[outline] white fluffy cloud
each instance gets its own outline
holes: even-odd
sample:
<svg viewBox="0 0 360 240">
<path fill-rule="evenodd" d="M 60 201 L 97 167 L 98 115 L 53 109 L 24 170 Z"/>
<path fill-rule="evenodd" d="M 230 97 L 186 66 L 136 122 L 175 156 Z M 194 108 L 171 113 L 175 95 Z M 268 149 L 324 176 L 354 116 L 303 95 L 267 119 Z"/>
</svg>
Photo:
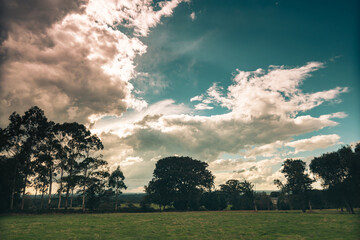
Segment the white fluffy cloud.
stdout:
<svg viewBox="0 0 360 240">
<path fill-rule="evenodd" d="M 304 112 L 322 104 L 325 101 L 335 99 L 340 93 L 347 92 L 347 88 L 338 87 L 334 89 L 312 93 L 303 93 L 299 87 L 304 79 L 312 75 L 310 73 L 316 71 L 325 66 L 322 63 L 318 62 L 310 62 L 304 66 L 293 68 L 286 68 L 283 66 L 269 66 L 268 72 L 260 68 L 255 71 L 244 71 L 238 70 L 234 78 L 234 84 L 228 87 L 226 95 L 223 94 L 223 88 L 214 83 L 213 86 L 208 89 L 206 97 L 201 99 L 202 103 L 207 105 L 214 104 L 218 104 L 223 107 L 230 109 L 232 112 L 240 114 L 242 119 L 248 119 L 269 116 L 283 118 L 294 117 L 300 112 Z M 191 99 L 199 99 L 195 97 Z"/>
<path fill-rule="evenodd" d="M 285 146 L 296 148 L 297 152 L 330 146 L 339 140 L 337 135 L 323 136 L 311 138 L 314 144 L 307 148 L 309 140 L 289 142 L 296 136 L 339 124 L 333 119 L 346 117 L 345 113 L 340 112 L 323 115 L 316 117 L 305 114 L 306 111 L 318 106 L 325 101 L 336 100 L 341 93 L 346 92 L 346 88 L 339 87 L 326 91 L 311 93 L 303 93 L 300 88 L 302 81 L 310 77 L 310 73 L 323 67 L 322 63 L 313 62 L 301 67 L 292 68 L 278 67 L 271 66 L 267 72 L 260 69 L 253 72 L 238 71 L 233 80 L 233 84 L 225 90 L 215 84 L 209 88 L 206 93 L 191 99 L 192 102 L 199 102 L 209 107 L 221 106 L 228 109 L 229 113 L 209 116 L 194 115 L 194 110 L 189 109 L 170 100 L 159 102 L 139 112 L 130 114 L 115 120 L 111 123 L 98 124 L 94 125 L 94 131 L 117 135 L 123 149 L 129 149 L 129 154 L 118 160 L 125 161 L 128 156 L 142 158 L 144 163 L 153 161 L 169 155 L 178 155 L 191 156 L 198 159 L 209 162 L 217 177 L 217 183 L 232 177 L 245 178 L 256 183 L 261 187 L 272 186 L 272 179 L 281 175 L 278 171 L 274 171 L 273 166 L 280 163 L 289 152 L 277 151 Z M 224 153 L 242 156 L 248 161 L 240 164 L 236 161 L 229 165 L 231 170 L 215 170 L 218 159 Z M 258 163 L 253 161 L 259 156 L 272 158 Z M 143 169 L 143 174 L 147 173 L 153 169 Z"/>
<path fill-rule="evenodd" d="M 241 154 L 241 150 L 254 148 L 244 155 L 248 157 L 258 155 L 269 156 L 274 146 L 280 147 L 282 141 L 289 141 L 294 136 L 319 130 L 325 127 L 338 125 L 332 118 L 344 117 L 343 113 L 328 114 L 315 117 L 308 115 L 301 115 L 297 114 L 311 109 L 327 100 L 335 99 L 338 95 L 347 89 L 339 87 L 328 91 L 312 93 L 303 93 L 299 88 L 300 83 L 314 71 L 321 67 L 322 63 L 310 63 L 302 67 L 287 69 L 283 67 L 273 67 L 265 74 L 263 70 L 258 70 L 254 72 L 247 72 L 239 71 L 234 78 L 234 84 L 229 87 L 225 97 L 218 86 L 214 85 L 207 91 L 207 96 L 202 101 L 202 97 L 197 97 L 192 101 L 199 100 L 204 104 L 218 104 L 231 110 L 229 113 L 210 116 L 200 116 L 181 113 L 165 114 L 166 109 L 160 109 L 154 114 L 144 114 L 141 123 L 133 122 L 128 127 L 124 128 L 122 124 L 118 125 L 118 129 L 130 129 L 122 140 L 141 155 L 145 159 L 141 154 L 160 150 L 165 154 L 189 154 L 204 160 L 211 161 L 217 159 L 221 153 Z"/>
<path fill-rule="evenodd" d="M 271 158 L 259 161 L 250 161 L 242 159 L 221 159 L 214 161 L 209 164 L 209 168 L 216 176 L 215 182 L 217 186 L 225 182 L 230 179 L 246 180 L 256 185 L 256 190 L 269 190 L 276 189 L 276 187 L 273 183 L 273 179 L 282 179 L 285 177 L 280 172 L 279 168 L 275 171 L 273 171 L 273 167 L 282 163 L 286 159 L 275 157 L 277 158 Z"/>
<path fill-rule="evenodd" d="M 314 136 L 310 138 L 294 141 L 284 144 L 287 146 L 295 148 L 295 154 L 300 152 L 307 151 L 311 151 L 313 150 L 326 148 L 334 145 L 338 143 L 340 139 L 340 136 L 336 134 L 332 134 L 330 135 L 322 135 Z"/>
<path fill-rule="evenodd" d="M 147 46 L 139 40 L 138 36 L 146 36 L 151 28 L 156 26 L 162 17 L 171 15 L 174 8 L 183 0 L 174 0 L 157 2 L 156 11 L 152 0 L 121 1 L 116 0 L 102 1 L 97 0 L 83 1 L 35 1 L 30 5 L 14 0 L 7 0 L 4 5 L 9 13 L 19 13 L 14 17 L 10 14 L 4 15 L 1 43 L 1 51 L 5 57 L 1 67 L 0 97 L 2 110 L 0 116 L 0 121 L 3 125 L 12 111 L 22 112 L 33 105 L 37 105 L 45 110 L 47 116 L 58 121 L 74 121 L 86 122 L 89 117 L 94 120 L 103 115 L 122 115 L 128 108 L 141 109 L 147 106 L 146 101 L 133 96 L 134 87 L 129 81 L 136 75 L 134 57 L 144 54 Z M 134 30 L 134 36 L 127 35 L 119 30 L 120 26 Z"/>
</svg>

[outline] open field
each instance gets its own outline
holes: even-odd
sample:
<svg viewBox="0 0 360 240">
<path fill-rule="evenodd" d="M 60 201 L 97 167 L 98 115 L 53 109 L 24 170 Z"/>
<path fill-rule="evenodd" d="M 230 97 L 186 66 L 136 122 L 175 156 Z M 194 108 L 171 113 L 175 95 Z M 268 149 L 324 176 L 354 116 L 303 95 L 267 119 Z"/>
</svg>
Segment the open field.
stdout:
<svg viewBox="0 0 360 240">
<path fill-rule="evenodd" d="M 102 214 L 56 214 L 34 215 L 21 215 L 1 216 L 0 221 L 1 230 L 0 239 L 4 240 L 9 239 L 134 239 L 360 239 L 360 219 L 359 214 L 353 215 L 332 211 L 323 211 L 302 214 L 298 211 L 262 211 L 258 212 L 236 211 L 208 212 L 174 212 L 152 213 L 124 213 Z"/>
</svg>

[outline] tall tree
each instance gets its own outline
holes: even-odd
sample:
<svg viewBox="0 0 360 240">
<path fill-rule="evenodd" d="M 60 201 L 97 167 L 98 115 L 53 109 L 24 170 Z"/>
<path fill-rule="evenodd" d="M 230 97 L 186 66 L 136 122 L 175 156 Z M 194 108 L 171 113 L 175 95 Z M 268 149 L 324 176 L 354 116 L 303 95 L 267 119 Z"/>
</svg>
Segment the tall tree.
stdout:
<svg viewBox="0 0 360 240">
<path fill-rule="evenodd" d="M 10 123 L 4 131 L 3 145 L 1 151 L 2 156 L 13 162 L 12 167 L 13 167 L 12 182 L 12 187 L 10 205 L 10 209 L 13 209 L 14 205 L 14 198 L 16 193 L 19 193 L 19 189 L 20 187 L 22 196 L 21 209 L 24 209 L 24 199 L 27 185 L 29 184 L 29 179 L 34 173 L 33 169 L 34 165 L 33 163 L 35 159 L 34 155 L 36 154 L 39 139 L 43 138 L 47 123 L 47 119 L 41 109 L 37 107 L 32 107 L 21 116 L 15 112 L 9 116 Z"/>
<path fill-rule="evenodd" d="M 124 176 L 122 170 L 121 172 L 119 165 L 111 174 L 109 178 L 109 184 L 110 188 L 112 188 L 115 193 L 115 211 L 117 211 L 118 207 L 118 195 L 122 193 L 121 190 L 122 189 L 127 189 L 127 187 L 124 182 L 125 177 Z"/>
<path fill-rule="evenodd" d="M 327 153 L 313 159 L 310 164 L 310 169 L 318 178 L 322 180 L 322 184 L 330 193 L 334 198 L 341 196 L 343 202 L 350 213 L 354 213 L 353 207 L 353 203 L 357 198 L 359 201 L 360 181 L 360 158 L 358 152 L 360 147 L 358 142 L 355 148 L 355 153 L 350 146 L 345 146 L 334 152 Z"/>
<path fill-rule="evenodd" d="M 85 211 L 85 207 L 86 187 L 88 186 L 88 182 L 91 177 L 92 177 L 91 174 L 96 173 L 96 170 L 100 167 L 107 165 L 107 162 L 101 159 L 102 156 L 94 156 L 94 154 L 98 151 L 103 149 L 103 145 L 100 139 L 95 135 L 88 135 L 81 144 L 82 144 L 81 150 L 81 156 L 85 158 L 84 159 L 79 165 L 80 168 L 82 173 L 82 179 L 81 184 L 83 189 L 82 190 L 83 194 L 82 199 L 82 207 L 83 211 Z"/>
<path fill-rule="evenodd" d="M 35 106 L 26 111 L 22 118 L 22 127 L 24 130 L 24 137 L 25 137 L 23 145 L 23 150 L 25 153 L 23 154 L 24 160 L 23 168 L 24 176 L 22 199 L 21 209 L 25 208 L 24 207 L 24 198 L 29 177 L 34 174 L 33 167 L 35 159 L 35 156 L 38 150 L 39 142 L 43 139 L 48 135 L 49 125 L 48 121 L 44 114 L 44 111 Z"/>
<path fill-rule="evenodd" d="M 306 163 L 299 159 L 288 159 L 282 164 L 282 168 L 281 172 L 285 175 L 286 181 L 287 182 L 283 183 L 277 179 L 273 181 L 284 193 L 291 194 L 293 198 L 297 201 L 301 203 L 301 208 L 304 213 L 306 210 L 306 203 L 308 203 L 311 211 L 311 202 L 309 196 L 309 192 L 312 188 L 311 186 L 314 180 L 309 177 L 309 174 L 305 173 L 306 167 Z"/>
<path fill-rule="evenodd" d="M 8 175 L 11 179 L 11 183 L 10 206 L 10 210 L 13 210 L 14 206 L 15 196 L 20 195 L 23 176 L 23 173 L 21 167 L 24 158 L 20 155 L 24 155 L 23 147 L 24 137 L 24 130 L 22 127 L 22 119 L 20 115 L 15 112 L 10 115 L 9 120 L 10 122 L 8 126 L 3 130 L 2 135 L 1 152 L 4 165 L 3 171 L 8 172 L 6 173 L 12 172 Z"/>
<path fill-rule="evenodd" d="M 107 168 L 102 168 L 101 170 L 97 170 L 91 173 L 88 178 L 87 181 L 87 187 L 85 191 L 86 201 L 85 200 L 85 205 L 88 209 L 92 210 L 98 207 L 100 203 L 101 199 L 105 198 L 108 199 L 111 194 L 111 192 L 108 188 L 108 179 L 110 175 L 110 174 Z"/>
<path fill-rule="evenodd" d="M 61 131 L 66 135 L 69 140 L 66 144 L 68 150 L 67 157 L 67 161 L 65 164 L 67 172 L 67 176 L 62 178 L 65 184 L 65 194 L 66 192 L 65 201 L 65 209 L 67 209 L 69 205 L 70 190 L 72 194 L 78 182 L 78 177 L 75 175 L 80 171 L 78 161 L 81 161 L 81 158 L 83 158 L 83 153 L 84 147 L 86 140 L 86 138 L 90 136 L 90 132 L 86 128 L 84 125 L 80 124 L 73 122 L 75 123 L 63 123 L 61 127 Z"/>
<path fill-rule="evenodd" d="M 57 182 L 58 182 L 59 186 L 58 191 L 58 209 L 62 208 L 61 207 L 62 194 L 64 190 L 63 184 L 65 175 L 69 168 L 71 150 L 69 144 L 72 139 L 71 135 L 68 131 L 66 122 L 65 124 L 56 124 L 53 129 L 54 140 L 56 149 L 57 155 L 56 153 L 57 160 L 58 158 L 58 163 L 56 167 L 57 172 L 60 176 Z"/>
<path fill-rule="evenodd" d="M 210 190 L 213 186 L 214 177 L 207 168 L 208 164 L 188 157 L 178 157 L 174 156 L 161 159 L 157 162 L 153 174 L 154 178 L 150 181 L 148 186 L 145 188 L 149 199 L 153 202 L 162 206 L 173 204 L 176 209 L 181 210 L 193 209 L 194 210 L 200 206 L 201 194 L 204 190 Z"/>
</svg>

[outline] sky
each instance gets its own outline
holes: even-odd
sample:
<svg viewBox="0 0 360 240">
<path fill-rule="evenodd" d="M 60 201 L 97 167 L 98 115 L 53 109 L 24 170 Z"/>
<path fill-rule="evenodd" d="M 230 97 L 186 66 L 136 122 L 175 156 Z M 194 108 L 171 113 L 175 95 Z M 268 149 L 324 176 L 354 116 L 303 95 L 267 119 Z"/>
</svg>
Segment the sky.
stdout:
<svg viewBox="0 0 360 240">
<path fill-rule="evenodd" d="M 274 179 L 285 179 L 281 172 L 281 165 L 287 158 L 302 159 L 309 165 L 312 158 L 360 140 L 359 31 L 360 2 L 353 0 L 346 1 L 220 0 L 173 0 L 163 1 L 141 0 L 77 0 L 36 0 L 32 1 L 6 0 L 2 3 L 1 24 L 0 127 L 8 125 L 8 117 L 14 110 L 21 114 L 35 104 L 43 109 L 48 118 L 57 122 L 80 122 L 89 127 L 104 143 L 104 159 L 108 161 L 110 169 L 121 166 L 129 192 L 141 192 L 150 179 L 157 160 L 169 156 L 189 156 L 208 163 L 218 185 L 230 179 L 247 180 L 254 184 L 256 190 L 275 190 Z"/>
</svg>

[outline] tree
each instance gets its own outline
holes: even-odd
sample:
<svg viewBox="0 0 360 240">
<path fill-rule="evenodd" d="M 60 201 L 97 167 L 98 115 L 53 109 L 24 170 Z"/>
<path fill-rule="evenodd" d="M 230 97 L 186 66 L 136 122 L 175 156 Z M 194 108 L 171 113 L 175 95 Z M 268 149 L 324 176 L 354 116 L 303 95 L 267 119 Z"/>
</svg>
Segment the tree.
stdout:
<svg viewBox="0 0 360 240">
<path fill-rule="evenodd" d="M 85 158 L 82 162 L 78 163 L 82 173 L 82 181 L 79 183 L 81 184 L 83 188 L 82 207 L 83 211 L 85 211 L 85 204 L 86 188 L 93 174 L 98 174 L 99 167 L 100 168 L 104 166 L 108 163 L 100 158 L 102 158 L 101 154 L 100 156 L 93 157 L 92 155 L 96 152 L 103 149 L 103 145 L 100 139 L 95 135 L 87 135 L 83 140 L 81 143 L 81 151 L 80 156 L 85 157 Z"/>
<path fill-rule="evenodd" d="M 359 201 L 360 179 L 360 154 L 359 156 L 360 142 L 355 147 L 355 151 L 352 150 L 350 146 L 344 146 L 337 151 L 324 154 L 319 157 L 315 157 L 310 164 L 310 169 L 318 178 L 322 180 L 322 185 L 327 188 L 330 194 L 334 200 L 339 197 L 345 205 L 349 213 L 354 213 L 353 206 L 353 202 Z"/>
<path fill-rule="evenodd" d="M 124 182 L 125 177 L 124 176 L 119 166 L 111 173 L 111 174 L 109 178 L 109 184 L 110 188 L 112 188 L 115 193 L 115 211 L 117 211 L 118 207 L 118 195 L 122 193 L 121 190 L 122 189 L 127 189 L 127 187 Z"/>
<path fill-rule="evenodd" d="M 80 179 L 79 184 L 82 189 L 79 193 L 82 193 L 82 210 L 85 211 L 85 204 L 87 193 L 88 188 L 92 187 L 92 193 L 96 193 L 101 192 L 99 188 L 103 183 L 101 178 L 108 177 L 106 173 L 107 171 L 103 168 L 107 166 L 107 162 L 99 158 L 93 157 L 88 157 L 83 161 L 79 164 L 79 165 L 82 170 L 82 175 L 80 175 Z"/>
<path fill-rule="evenodd" d="M 38 144 L 41 139 L 43 139 L 46 133 L 48 121 L 41 109 L 35 106 L 30 108 L 23 116 L 21 116 L 15 112 L 9 116 L 10 123 L 2 133 L 2 140 L 1 154 L 4 160 L 13 162 L 7 166 L 14 168 L 7 170 L 12 172 L 11 177 L 12 181 L 10 207 L 11 211 L 14 207 L 15 196 L 21 194 L 22 196 L 21 209 L 24 209 L 24 197 L 26 192 L 26 188 L 29 183 L 30 178 L 34 175 L 34 162 L 36 158 L 35 155 L 38 150 Z"/>
<path fill-rule="evenodd" d="M 157 162 L 153 174 L 154 178 L 151 180 L 146 188 L 146 192 L 150 201 L 164 207 L 172 204 L 178 210 L 185 210 L 190 209 L 195 210 L 200 207 L 201 193 L 206 190 L 210 190 L 213 186 L 214 177 L 209 170 L 206 169 L 208 165 L 207 163 L 187 157 L 178 157 L 174 156 L 161 159 Z"/>
<path fill-rule="evenodd" d="M 255 196 L 255 203 L 257 207 L 258 210 L 271 210 L 273 206 L 272 207 L 271 197 L 264 192 L 260 193 L 256 193 Z"/>
<path fill-rule="evenodd" d="M 14 206 L 15 198 L 19 196 L 22 188 L 23 179 L 24 177 L 21 168 L 24 152 L 22 147 L 24 139 L 24 131 L 22 127 L 22 119 L 20 115 L 15 112 L 10 115 L 9 119 L 10 123 L 2 132 L 1 143 L 2 165 L 4 166 L 3 170 L 5 174 L 9 175 L 7 179 L 11 179 L 11 185 L 10 183 L 11 193 L 9 197 L 10 201 L 10 210 L 13 210 Z M 2 183 L 6 183 L 3 180 Z"/>
<path fill-rule="evenodd" d="M 58 127 L 64 136 L 64 138 L 67 138 L 66 142 L 63 142 L 64 146 L 64 150 L 67 151 L 66 156 L 67 154 L 66 160 L 63 168 L 67 170 L 67 176 L 63 177 L 61 181 L 65 183 L 65 209 L 67 209 L 69 205 L 69 201 L 70 191 L 72 196 L 79 179 L 77 175 L 80 171 L 78 161 L 84 156 L 83 153 L 85 146 L 86 139 L 91 135 L 84 125 L 75 122 L 73 123 L 64 123 Z M 71 196 L 70 207 L 72 204 L 72 198 Z"/>
<path fill-rule="evenodd" d="M 29 108 L 22 117 L 22 121 L 21 128 L 24 129 L 23 134 L 23 143 L 22 147 L 24 164 L 22 165 L 23 169 L 22 170 L 24 174 L 24 179 L 23 188 L 21 209 L 24 210 L 24 197 L 26 192 L 26 188 L 29 182 L 29 178 L 35 173 L 33 169 L 36 162 L 36 155 L 39 151 L 39 147 L 44 145 L 39 144 L 42 140 L 47 138 L 50 134 L 49 135 L 49 130 L 51 131 L 51 125 L 44 114 L 44 111 L 36 106 Z"/>
<path fill-rule="evenodd" d="M 67 170 L 69 170 L 69 162 L 71 151 L 69 144 L 72 139 L 71 135 L 69 134 L 68 133 L 67 124 L 65 123 L 63 124 L 56 124 L 53 128 L 53 135 L 56 151 L 56 158 L 58 159 L 58 163 L 56 166 L 57 173 L 61 176 L 60 177 L 57 182 L 59 183 L 58 194 L 58 209 L 62 208 L 61 207 L 62 194 L 64 190 L 64 178 Z"/>
<path fill-rule="evenodd" d="M 226 209 L 227 207 L 226 195 L 223 192 L 219 191 L 214 191 L 210 192 L 207 192 L 203 193 L 201 201 L 202 201 L 202 204 L 206 209 L 211 211 L 222 210 Z"/>
<path fill-rule="evenodd" d="M 255 209 L 253 185 L 249 182 L 245 180 L 242 183 L 238 180 L 234 179 L 230 179 L 224 184 L 220 185 L 221 191 L 225 193 L 227 196 L 229 202 L 232 206 L 231 209 L 233 210 L 246 209 Z"/>
<path fill-rule="evenodd" d="M 85 200 L 85 205 L 88 209 L 92 210 L 98 207 L 102 198 L 110 196 L 110 191 L 107 189 L 108 185 L 108 179 L 110 175 L 106 168 L 101 170 L 97 170 L 90 173 L 88 178 L 86 181 L 87 187 L 85 191 L 86 201 Z M 83 208 L 83 212 L 84 210 L 86 208 Z"/>
<path fill-rule="evenodd" d="M 298 160 L 288 159 L 282 164 L 282 168 L 281 172 L 285 175 L 286 183 L 282 183 L 279 179 L 274 180 L 274 182 L 284 193 L 291 194 L 295 201 L 293 202 L 300 202 L 302 211 L 305 212 L 306 210 L 306 201 L 309 205 L 309 209 L 311 210 L 311 204 L 309 196 L 309 192 L 312 188 L 311 185 L 314 181 L 313 178 L 312 180 L 306 172 L 305 174 L 306 164 L 304 161 L 297 159 Z"/>
</svg>

